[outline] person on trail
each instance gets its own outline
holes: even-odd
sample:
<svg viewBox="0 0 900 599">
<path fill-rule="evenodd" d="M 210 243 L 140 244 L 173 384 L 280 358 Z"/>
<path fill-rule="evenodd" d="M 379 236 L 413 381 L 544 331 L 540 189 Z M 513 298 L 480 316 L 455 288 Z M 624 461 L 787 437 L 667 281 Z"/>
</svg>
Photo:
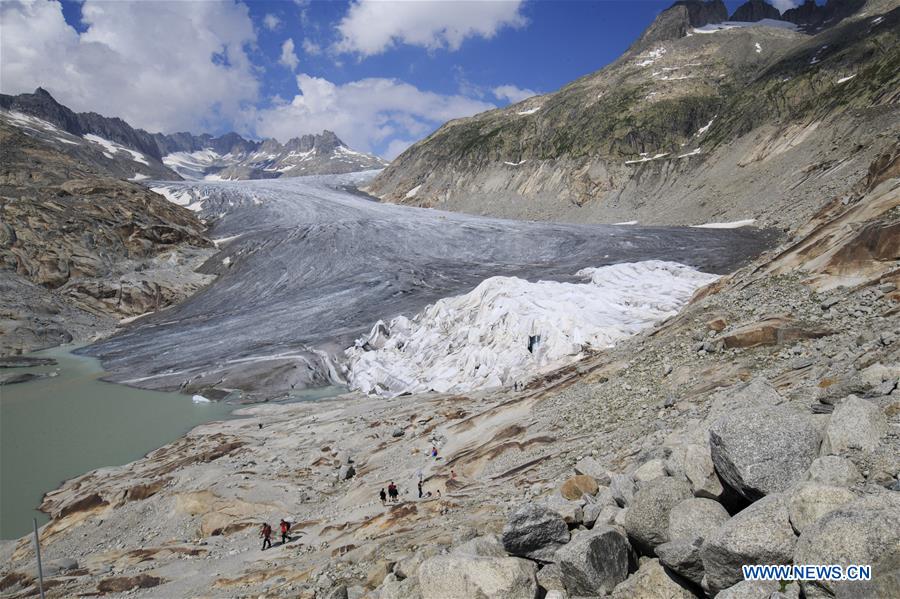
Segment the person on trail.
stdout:
<svg viewBox="0 0 900 599">
<path fill-rule="evenodd" d="M 419 479 L 418 484 L 418 497 L 421 498 L 423 497 L 423 481 Z"/>
<path fill-rule="evenodd" d="M 438 451 L 436 447 L 437 446 L 433 446 L 431 452 L 431 457 L 436 459 L 438 455 Z"/>
<path fill-rule="evenodd" d="M 390 497 L 391 501 L 397 501 L 399 493 L 397 487 L 392 480 L 388 487 L 388 493 Z"/>
<path fill-rule="evenodd" d="M 285 544 L 291 540 L 289 534 L 290 529 L 291 525 L 287 520 L 282 519 L 280 523 L 280 530 L 281 534 L 282 544 Z"/>
<path fill-rule="evenodd" d="M 387 498 L 386 492 L 384 488 L 382 488 L 379 495 L 380 497 L 381 503 L 385 505 Z"/>
<path fill-rule="evenodd" d="M 271 541 L 272 527 L 267 523 L 263 523 L 259 536 L 263 538 L 263 542 L 262 549 L 263 551 L 268 548 L 272 547 Z"/>
</svg>

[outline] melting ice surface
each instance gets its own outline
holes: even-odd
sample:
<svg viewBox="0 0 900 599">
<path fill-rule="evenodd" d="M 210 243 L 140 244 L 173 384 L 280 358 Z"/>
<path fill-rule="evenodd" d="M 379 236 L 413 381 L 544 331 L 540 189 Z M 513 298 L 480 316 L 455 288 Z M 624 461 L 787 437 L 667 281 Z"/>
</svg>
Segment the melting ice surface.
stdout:
<svg viewBox="0 0 900 599">
<path fill-rule="evenodd" d="M 345 350 L 370 331 L 375 323 L 402 317 L 412 320 L 407 334 L 420 340 L 423 348 L 436 325 L 415 316 L 436 306 L 447 313 L 445 334 L 469 343 L 457 321 L 479 326 L 506 311 L 511 328 L 496 339 L 482 338 L 484 356 L 472 351 L 447 358 L 451 364 L 481 373 L 492 371 L 503 382 L 516 377 L 496 365 L 518 360 L 503 354 L 507 336 L 517 352 L 527 351 L 524 328 L 540 329 L 541 342 L 531 344 L 543 366 L 584 342 L 602 345 L 621 331 L 633 330 L 673 309 L 685 297 L 670 287 L 687 284 L 688 271 L 661 267 L 651 276 L 642 267 L 578 272 L 586 269 L 657 260 L 681 263 L 706 273 L 728 273 L 757 254 L 768 241 L 757 229 L 713 229 L 569 224 L 507 220 L 381 203 L 347 189 L 365 185 L 373 173 L 363 174 L 229 182 L 147 182 L 171 200 L 193 210 L 208 223 L 219 250 L 201 269 L 218 277 L 210 286 L 178 305 L 144 317 L 128 325 L 123 332 L 84 350 L 102 360 L 112 380 L 155 389 L 183 389 L 206 396 L 205 389 L 239 389 L 271 396 L 304 388 L 346 383 L 345 376 L 363 377 L 360 367 L 348 367 Z M 547 330 L 553 316 L 571 339 L 556 338 Z M 615 278 L 585 283 L 584 273 L 596 279 L 604 272 Z M 442 364 L 433 350 L 427 370 Z M 659 277 L 667 277 L 666 290 L 654 288 Z M 372 356 L 373 367 L 388 363 Z M 626 310 L 614 323 L 612 312 Z M 416 381 L 408 372 L 397 378 Z"/>
<path fill-rule="evenodd" d="M 400 315 L 388 324 L 378 323 L 369 334 L 348 350 L 350 386 L 363 392 L 389 396 L 432 391 L 445 392 L 466 392 L 480 388 L 510 385 L 530 375 L 578 358 L 584 350 L 605 348 L 659 320 L 674 315 L 697 288 L 719 278 L 676 263 L 655 260 L 583 269 L 576 274 L 586 280 L 584 283 L 545 281 L 530 282 L 516 277 L 491 277 L 466 294 L 440 300 L 410 319 Z"/>
</svg>

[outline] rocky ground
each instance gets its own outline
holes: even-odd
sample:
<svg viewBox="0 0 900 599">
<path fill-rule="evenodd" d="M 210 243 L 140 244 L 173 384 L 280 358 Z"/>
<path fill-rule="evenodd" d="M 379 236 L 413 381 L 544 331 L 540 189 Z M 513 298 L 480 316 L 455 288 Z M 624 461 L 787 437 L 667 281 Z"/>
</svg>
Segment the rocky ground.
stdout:
<svg viewBox="0 0 900 599">
<path fill-rule="evenodd" d="M 850 196 L 829 202 L 783 246 L 698 292 L 679 316 L 578 363 L 527 382 L 520 388 L 459 395 L 416 395 L 384 400 L 351 395 L 312 403 L 260 405 L 239 411 L 237 419 L 209 424 L 129 465 L 90 472 L 46 495 L 43 507 L 53 519 L 41 529 L 48 596 L 223 597 L 598 597 L 891 597 L 900 583 L 900 398 L 899 151 L 876 159 Z M 743 583 L 741 564 L 871 564 L 874 578 L 868 582 Z M 0 592 L 11 598 L 35 595 L 34 558 L 28 538 L 3 544 Z M 256 531 L 264 520 L 275 526 L 282 517 L 293 521 L 294 540 L 261 552 Z M 394 480 L 402 490 L 397 504 L 382 505 L 377 492 Z M 418 498 L 415 484 L 420 476 L 430 497 Z"/>
<path fill-rule="evenodd" d="M 64 153 L 47 141 L 31 136 L 22 129 L 0 120 L 0 142 L 3 146 L 3 159 L 0 171 L 0 299 L 0 355 L 21 353 L 74 341 L 86 341 L 110 334 L 123 321 L 176 304 L 210 282 L 215 277 L 194 272 L 216 250 L 205 234 L 206 227 L 193 213 L 134 183 L 118 180 L 94 163 Z"/>
</svg>

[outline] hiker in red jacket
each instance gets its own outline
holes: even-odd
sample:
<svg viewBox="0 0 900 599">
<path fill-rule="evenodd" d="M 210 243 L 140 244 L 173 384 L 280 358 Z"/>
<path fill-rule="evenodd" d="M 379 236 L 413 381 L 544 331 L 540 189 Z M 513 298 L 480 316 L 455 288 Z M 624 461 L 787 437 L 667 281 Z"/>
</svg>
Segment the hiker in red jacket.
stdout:
<svg viewBox="0 0 900 599">
<path fill-rule="evenodd" d="M 281 534 L 282 544 L 284 544 L 290 541 L 289 533 L 291 525 L 290 523 L 283 519 L 280 522 L 280 530 Z"/>
<path fill-rule="evenodd" d="M 260 535 L 263 539 L 263 543 L 262 548 L 263 551 L 268 548 L 271 548 L 272 544 L 271 543 L 272 528 L 268 523 L 264 523 L 260 531 Z"/>
</svg>

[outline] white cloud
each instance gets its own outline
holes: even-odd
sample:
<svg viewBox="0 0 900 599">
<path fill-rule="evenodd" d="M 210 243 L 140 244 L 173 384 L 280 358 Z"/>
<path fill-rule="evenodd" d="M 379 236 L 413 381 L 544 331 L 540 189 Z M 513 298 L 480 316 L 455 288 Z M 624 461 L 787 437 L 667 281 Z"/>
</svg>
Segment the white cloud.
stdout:
<svg viewBox="0 0 900 599">
<path fill-rule="evenodd" d="M 381 150 L 384 156 L 391 158 L 411 143 L 409 140 L 420 138 L 447 120 L 470 115 L 496 107 L 491 104 L 458 95 L 443 95 L 421 90 L 410 84 L 393 79 L 369 78 L 338 85 L 325 79 L 299 73 L 297 80 L 299 93 L 291 100 L 257 112 L 252 126 L 258 135 L 284 139 L 329 128 L 353 148 L 368 152 Z"/>
<path fill-rule="evenodd" d="M 536 91 L 525 88 L 520 88 L 514 85 L 509 84 L 498 86 L 492 89 L 492 93 L 497 99 L 509 101 L 511 103 L 516 103 L 538 94 Z"/>
<path fill-rule="evenodd" d="M 417 0 L 355 0 L 337 27 L 340 37 L 335 50 L 367 56 L 380 54 L 398 42 L 422 47 L 432 50 L 440 48 L 458 49 L 465 39 L 471 37 L 491 38 L 503 27 L 521 27 L 527 23 L 520 11 L 523 0 L 475 0 L 467 1 Z"/>
<path fill-rule="evenodd" d="M 263 22 L 265 27 L 270 30 L 275 30 L 280 25 L 281 21 L 276 15 L 270 13 L 265 15 Z"/>
<path fill-rule="evenodd" d="M 257 100 L 258 83 L 244 47 L 257 41 L 246 5 L 229 2 L 114 2 L 87 0 L 82 7 L 82 20 L 88 29 L 80 34 L 66 23 L 58 1 L 33 2 L 0 1 L 0 56 L 0 88 L 5 93 L 31 92 L 40 85 L 72 109 L 122 117 L 133 125 L 154 131 L 201 130 L 213 119 L 217 122 L 238 116 L 245 103 Z"/>
<path fill-rule="evenodd" d="M 288 38 L 282 45 L 281 51 L 281 55 L 279 59 L 279 63 L 287 67 L 293 71 L 295 70 L 299 64 L 299 60 L 295 52 L 294 42 L 292 38 Z"/>
<path fill-rule="evenodd" d="M 771 4 L 782 13 L 789 9 L 796 8 L 800 3 L 795 0 L 771 0 Z"/>
<path fill-rule="evenodd" d="M 308 55 L 317 55 L 321 54 L 322 50 L 320 45 L 307 38 L 303 40 L 302 45 L 303 51 Z"/>
</svg>

